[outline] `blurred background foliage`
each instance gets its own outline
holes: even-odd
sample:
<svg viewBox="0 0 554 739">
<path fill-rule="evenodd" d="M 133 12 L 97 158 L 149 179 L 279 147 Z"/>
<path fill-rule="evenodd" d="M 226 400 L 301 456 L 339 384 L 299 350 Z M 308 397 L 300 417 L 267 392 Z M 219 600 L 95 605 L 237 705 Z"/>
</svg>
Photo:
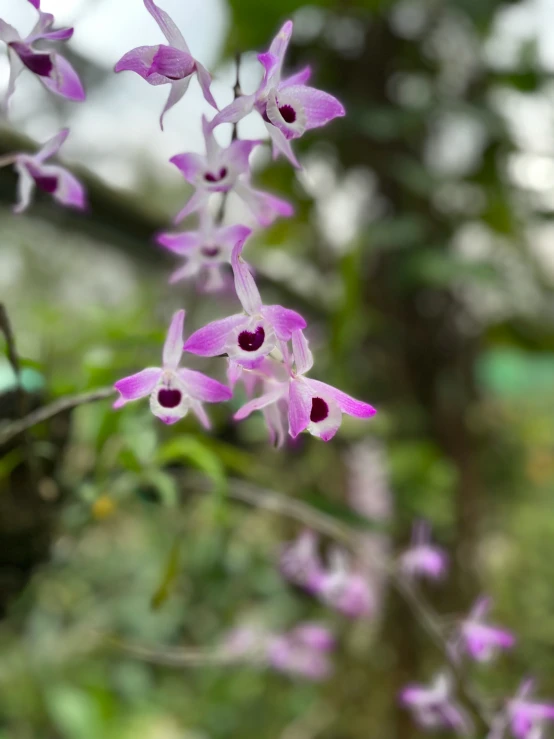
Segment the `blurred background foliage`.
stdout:
<svg viewBox="0 0 554 739">
<path fill-rule="evenodd" d="M 228 82 L 236 52 L 264 49 L 285 17 L 295 18 L 295 33 L 287 61 L 292 70 L 311 63 L 315 85 L 340 97 L 348 116 L 295 142 L 306 170 L 297 175 L 286 162 L 258 161 L 257 181 L 295 201 L 297 216 L 255 236 L 247 255 L 259 271 L 265 302 L 280 302 L 304 312 L 317 361 L 314 375 L 376 405 L 380 414 L 368 424 L 346 418 L 338 437 L 328 446 L 308 436 L 278 452 L 269 447 L 260 417 L 236 425 L 229 419 L 244 397 L 210 410 L 215 430 L 207 436 L 191 418 L 164 429 L 140 403 L 114 414 L 106 401 L 62 415 L 0 449 L 0 739 L 190 738 L 411 739 L 421 735 L 397 705 L 397 692 L 406 681 L 426 681 L 441 662 L 408 609 L 363 557 L 366 550 L 395 551 L 406 543 L 413 518 L 426 517 L 453 560 L 450 579 L 427 594 L 447 620 L 466 609 L 479 591 L 493 594 L 496 619 L 518 633 L 518 648 L 493 667 L 475 670 L 475 679 L 496 698 L 512 691 L 523 674 L 536 673 L 544 695 L 554 695 L 554 604 L 550 565 L 554 556 L 554 333 L 553 284 L 554 143 L 552 30 L 554 21 L 548 2 L 481 0 L 328 0 L 303 5 L 295 0 L 231 0 L 213 11 L 227 17 L 227 40 L 215 73 Z M 212 300 L 188 285 L 166 288 L 169 260 L 151 241 L 188 194 L 168 169 L 150 168 L 151 146 L 143 138 L 132 155 L 136 182 L 125 192 L 90 163 L 99 150 L 117 157 L 113 140 L 90 137 L 90 151 L 72 151 L 91 190 L 91 212 L 83 216 L 61 211 L 41 197 L 25 217 L 11 216 L 15 177 L 0 170 L 0 286 L 23 361 L 28 408 L 65 394 L 111 384 L 120 377 L 157 361 L 169 317 L 178 306 L 187 308 L 186 332 L 235 308 L 230 296 Z M 305 501 L 341 521 L 356 521 L 356 511 L 381 528 L 358 527 L 359 561 L 380 598 L 373 618 L 351 624 L 286 586 L 275 569 L 279 544 L 299 532 L 298 522 L 236 501 L 228 492 L 242 482 Z M 333 678 L 317 686 L 254 668 L 211 666 L 178 669 L 150 664 L 119 649 L 117 640 L 167 648 L 214 646 L 232 626 L 247 621 L 285 630 L 301 619 L 321 619 L 334 627 L 339 641 Z M 115 85 L 110 70 L 73 49 L 100 118 L 102 95 Z M 0 415 L 6 420 L 17 414 L 14 384 L 7 362 L 0 370 Z M 1 130 L 1 151 L 28 146 L 21 128 Z M 51 120 L 68 121 L 69 107 L 49 100 Z M 223 362 L 192 362 L 223 379 Z M 254 59 L 245 55 L 243 87 L 248 90 Z M 156 119 L 154 102 L 143 113 Z"/>
</svg>

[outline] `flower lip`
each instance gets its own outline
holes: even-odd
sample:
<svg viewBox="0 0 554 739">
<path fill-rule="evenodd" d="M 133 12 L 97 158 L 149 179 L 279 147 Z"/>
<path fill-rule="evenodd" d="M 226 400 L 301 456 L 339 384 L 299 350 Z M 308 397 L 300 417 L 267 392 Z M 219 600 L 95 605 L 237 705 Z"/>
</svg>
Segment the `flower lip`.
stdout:
<svg viewBox="0 0 554 739">
<path fill-rule="evenodd" d="M 215 174 L 211 172 L 204 173 L 204 179 L 208 182 L 213 183 L 218 182 L 222 180 L 227 176 L 228 172 L 227 167 L 221 167 L 218 173 Z"/>
<path fill-rule="evenodd" d="M 286 123 L 294 123 L 296 120 L 296 112 L 291 105 L 285 104 L 278 109 L 280 113 Z"/>
<path fill-rule="evenodd" d="M 201 247 L 200 251 L 203 256 L 209 258 L 214 258 L 219 255 L 221 250 L 219 246 L 215 245 L 205 245 Z"/>
<path fill-rule="evenodd" d="M 254 332 L 248 331 L 247 330 L 241 331 L 238 337 L 238 345 L 243 351 L 252 352 L 257 351 L 263 344 L 265 340 L 265 331 L 262 326 L 258 326 Z"/>
<path fill-rule="evenodd" d="M 158 392 L 158 401 L 161 406 L 165 408 L 174 408 L 178 406 L 181 402 L 182 398 L 182 394 L 180 390 L 176 389 L 161 388 Z"/>
<path fill-rule="evenodd" d="M 316 423 L 323 421 L 328 417 L 329 413 L 329 407 L 326 401 L 319 397 L 313 397 L 312 400 L 312 404 L 311 408 L 310 417 L 311 422 Z"/>
<path fill-rule="evenodd" d="M 46 175 L 36 174 L 31 173 L 36 184 L 39 189 L 50 194 L 54 193 L 58 187 L 58 177 L 50 175 Z"/>
<path fill-rule="evenodd" d="M 12 42 L 9 46 L 15 51 L 24 65 L 31 71 L 41 77 L 48 77 L 51 73 L 54 66 L 50 54 L 46 52 L 36 52 L 29 46 L 20 42 Z"/>
</svg>

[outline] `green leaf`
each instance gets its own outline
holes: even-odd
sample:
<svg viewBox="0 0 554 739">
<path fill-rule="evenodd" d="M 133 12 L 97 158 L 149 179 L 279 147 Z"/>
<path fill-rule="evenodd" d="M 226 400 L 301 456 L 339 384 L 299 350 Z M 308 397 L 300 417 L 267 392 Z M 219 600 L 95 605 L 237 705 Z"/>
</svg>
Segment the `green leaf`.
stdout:
<svg viewBox="0 0 554 739">
<path fill-rule="evenodd" d="M 151 599 L 151 606 L 153 610 L 159 609 L 165 602 L 169 598 L 179 572 L 179 568 L 181 551 L 181 539 L 175 541 L 170 551 L 162 573 L 161 581 Z"/>
<path fill-rule="evenodd" d="M 227 488 L 227 482 L 224 467 L 218 456 L 205 444 L 193 436 L 183 436 L 169 440 L 159 448 L 156 457 L 156 462 L 161 465 L 177 462 L 189 462 L 202 471 L 213 481 L 217 491 L 222 494 Z"/>
</svg>

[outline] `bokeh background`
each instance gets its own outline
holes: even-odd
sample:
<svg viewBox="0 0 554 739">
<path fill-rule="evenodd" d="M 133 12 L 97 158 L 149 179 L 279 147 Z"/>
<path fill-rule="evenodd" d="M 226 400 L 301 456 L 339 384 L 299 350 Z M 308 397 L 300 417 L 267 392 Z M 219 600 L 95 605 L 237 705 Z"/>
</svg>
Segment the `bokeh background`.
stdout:
<svg viewBox="0 0 554 739">
<path fill-rule="evenodd" d="M 255 158 L 256 182 L 294 201 L 298 214 L 249 241 L 247 257 L 256 267 L 266 302 L 281 302 L 305 314 L 317 362 L 314 375 L 376 405 L 380 414 L 368 423 L 347 418 L 331 445 L 309 437 L 278 452 L 269 446 L 260 417 L 235 425 L 229 418 L 245 397 L 211 410 L 215 431 L 207 436 L 191 418 L 164 429 L 139 402 L 115 414 L 106 400 L 62 415 L 32 431 L 33 465 L 20 438 L 0 450 L 0 739 L 312 739 L 411 739 L 422 735 L 396 703 L 399 688 L 409 680 L 427 681 L 442 661 L 408 608 L 371 564 L 374 552 L 397 552 L 407 541 L 413 519 L 426 517 L 453 560 L 448 581 L 426 593 L 448 625 L 483 591 L 494 596 L 496 620 L 518 633 L 518 649 L 494 665 L 473 670 L 473 679 L 495 699 L 510 693 L 524 674 L 536 674 L 544 696 L 554 696 L 554 455 L 554 4 L 549 0 L 313 0 L 159 0 L 184 32 L 194 55 L 214 72 L 214 95 L 221 105 L 232 99 L 235 55 L 240 52 L 242 89 L 252 91 L 261 73 L 253 52 L 263 50 L 286 18 L 294 18 L 295 30 L 287 61 L 290 70 L 313 64 L 313 84 L 338 96 L 348 114 L 294 144 L 305 167 L 301 174 L 262 151 Z M 84 215 L 64 211 L 42 196 L 24 216 L 11 215 L 16 180 L 10 168 L 0 170 L 0 296 L 12 321 L 30 406 L 103 385 L 157 361 L 169 318 L 176 308 L 187 308 L 187 332 L 236 309 L 231 296 L 206 297 L 190 285 L 166 285 L 173 261 L 151 240 L 191 194 L 168 158 L 181 151 L 202 150 L 200 115 L 209 111 L 194 80 L 185 99 L 168 115 L 164 134 L 157 126 L 167 92 L 130 73 L 113 75 L 112 66 L 130 47 L 161 42 L 160 31 L 139 0 L 43 0 L 60 25 L 76 25 L 69 56 L 84 80 L 89 99 L 80 106 L 49 97 L 31 74 L 23 74 L 12 102 L 11 122 L 0 133 L 2 155 L 47 139 L 67 124 L 72 131 L 62 154 L 88 186 L 92 210 Z M 350 623 L 285 584 L 274 566 L 279 544 L 301 531 L 298 522 L 231 498 L 240 487 L 281 492 L 354 527 L 358 561 L 375 592 L 374 616 Z M 236 624 L 254 622 L 279 630 L 306 619 L 323 620 L 338 634 L 334 677 L 318 685 L 252 667 L 209 666 L 182 668 L 154 665 L 119 648 L 121 641 L 158 648 L 211 647 Z M 25 0 L 0 0 L 0 16 L 25 33 L 34 22 L 34 10 Z M 6 360 L 0 366 L 0 417 L 5 420 L 17 413 L 13 375 Z M 265 135 L 255 116 L 239 126 L 239 137 Z M 222 360 L 195 365 L 224 379 Z M 0 84 L 7 83 L 7 59 L 1 55 Z M 249 218 L 235 202 L 229 217 Z"/>
</svg>

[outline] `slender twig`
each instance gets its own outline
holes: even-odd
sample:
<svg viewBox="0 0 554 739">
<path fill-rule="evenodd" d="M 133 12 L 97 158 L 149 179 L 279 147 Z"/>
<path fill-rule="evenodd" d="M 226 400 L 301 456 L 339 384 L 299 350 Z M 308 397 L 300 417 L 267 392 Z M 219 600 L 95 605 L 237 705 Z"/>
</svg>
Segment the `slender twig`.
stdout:
<svg viewBox="0 0 554 739">
<path fill-rule="evenodd" d="M 53 417 L 59 414 L 85 404 L 105 399 L 116 393 L 112 387 L 104 387 L 95 390 L 71 396 L 66 396 L 55 401 L 32 412 L 20 419 L 6 424 L 0 427 L 0 445 L 4 444 L 10 440 L 28 429 Z"/>
<path fill-rule="evenodd" d="M 112 637 L 105 637 L 104 645 L 126 653 L 131 656 L 156 665 L 178 668 L 228 664 L 236 662 L 236 658 L 232 657 L 227 651 L 219 649 L 185 648 L 150 646 L 132 643 Z"/>
</svg>

